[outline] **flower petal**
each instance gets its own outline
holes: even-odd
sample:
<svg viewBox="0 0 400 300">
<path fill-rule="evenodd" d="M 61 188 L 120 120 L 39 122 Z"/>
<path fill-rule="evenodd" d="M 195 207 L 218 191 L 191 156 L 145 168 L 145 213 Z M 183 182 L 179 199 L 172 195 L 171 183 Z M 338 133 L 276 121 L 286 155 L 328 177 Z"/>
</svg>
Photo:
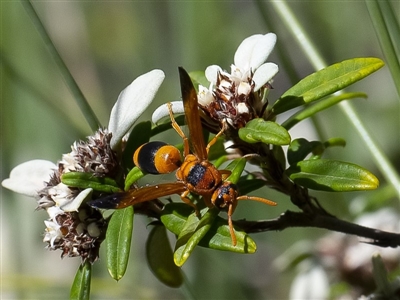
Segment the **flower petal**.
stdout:
<svg viewBox="0 0 400 300">
<path fill-rule="evenodd" d="M 265 63 L 258 68 L 254 74 L 252 78 L 255 84 L 254 92 L 258 91 L 261 87 L 271 80 L 278 72 L 279 70 L 278 65 L 277 65 L 273 63 Z"/>
<path fill-rule="evenodd" d="M 54 163 L 49 161 L 43 160 L 32 160 L 23 163 L 19 165 L 12 169 L 10 173 L 10 177 L 2 181 L 2 186 L 15 192 L 26 195 L 32 197 L 38 196 L 37 192 L 45 187 L 45 182 L 49 180 L 52 173 L 57 167 Z"/>
<path fill-rule="evenodd" d="M 205 87 L 201 85 L 199 85 L 198 99 L 198 103 L 203 106 L 206 106 L 215 100 L 214 96 L 213 96 L 212 92 Z"/>
<path fill-rule="evenodd" d="M 92 188 L 87 188 L 79 193 L 73 200 L 59 207 L 65 212 L 71 212 L 78 211 L 78 210 L 81 205 L 81 204 L 86 198 L 91 197 L 93 190 Z"/>
<path fill-rule="evenodd" d="M 164 71 L 158 70 L 153 70 L 136 78 L 130 85 L 121 92 L 111 112 L 108 128 L 113 135 L 111 141 L 111 146 L 114 150 L 120 143 L 125 134 L 128 132 L 135 122 L 152 101 L 154 97 L 165 77 Z"/>
<path fill-rule="evenodd" d="M 217 81 L 218 73 L 219 72 L 223 73 L 222 72 L 222 68 L 217 65 L 210 65 L 212 66 L 208 66 L 205 71 L 205 75 L 208 81 L 209 81 L 214 87 Z"/>
<path fill-rule="evenodd" d="M 152 122 L 155 124 L 165 117 L 169 116 L 169 112 L 168 105 L 166 104 L 164 104 L 160 106 L 153 112 L 152 118 Z M 173 104 L 172 105 L 172 110 L 174 114 L 179 114 L 184 113 L 183 101 L 173 101 L 169 103 Z"/>
<path fill-rule="evenodd" d="M 257 34 L 253 35 L 243 40 L 239 46 L 235 54 L 234 59 L 234 65 L 245 71 L 250 69 L 254 72 L 260 65 L 264 63 L 273 49 L 275 45 L 277 37 L 274 33 L 269 33 L 265 35 Z"/>
<path fill-rule="evenodd" d="M 61 215 L 65 213 L 60 207 L 56 206 L 52 206 L 46 209 L 46 210 L 49 215 L 50 219 L 54 221 L 55 221 L 56 216 Z"/>
<path fill-rule="evenodd" d="M 43 242 L 47 242 L 50 244 L 50 248 L 54 248 L 54 243 L 61 239 L 63 236 L 63 235 L 60 229 L 61 227 L 58 223 L 51 221 L 44 221 L 45 225 L 46 225 L 45 234 L 44 239 L 43 237 Z"/>
</svg>

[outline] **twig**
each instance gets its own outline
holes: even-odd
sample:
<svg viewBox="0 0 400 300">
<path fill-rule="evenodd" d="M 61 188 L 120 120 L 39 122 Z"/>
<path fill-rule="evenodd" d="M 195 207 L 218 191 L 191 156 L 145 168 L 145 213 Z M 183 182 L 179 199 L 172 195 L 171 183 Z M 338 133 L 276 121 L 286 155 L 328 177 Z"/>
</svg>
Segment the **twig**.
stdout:
<svg viewBox="0 0 400 300">
<path fill-rule="evenodd" d="M 307 214 L 303 212 L 297 212 L 287 211 L 275 219 L 260 221 L 235 221 L 234 223 L 248 233 L 256 233 L 274 230 L 281 231 L 288 228 L 299 227 L 307 227 L 322 228 L 342 233 L 354 235 L 365 238 L 370 239 L 367 243 L 382 247 L 391 247 L 395 248 L 400 246 L 400 234 L 382 231 L 380 230 L 366 227 L 342 220 L 329 215 L 313 214 Z"/>
</svg>

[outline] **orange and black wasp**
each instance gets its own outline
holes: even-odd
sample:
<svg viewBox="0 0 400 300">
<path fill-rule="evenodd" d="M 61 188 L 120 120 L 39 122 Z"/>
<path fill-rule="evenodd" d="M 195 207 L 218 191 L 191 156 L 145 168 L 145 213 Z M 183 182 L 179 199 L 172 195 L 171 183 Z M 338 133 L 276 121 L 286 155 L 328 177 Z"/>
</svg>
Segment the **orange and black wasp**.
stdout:
<svg viewBox="0 0 400 300">
<path fill-rule="evenodd" d="M 125 192 L 118 193 L 88 202 L 93 208 L 118 209 L 178 193 L 184 202 L 192 206 L 199 217 L 199 212 L 196 206 L 188 197 L 189 193 L 193 193 L 202 197 L 209 208 L 216 207 L 227 212 L 232 244 L 237 245 L 232 220 L 232 216 L 239 200 L 252 200 L 262 202 L 269 205 L 277 205 L 272 201 L 260 197 L 246 196 L 240 196 L 236 185 L 226 180 L 231 172 L 227 170 L 218 170 L 208 159 L 208 153 L 210 148 L 223 133 L 223 129 L 217 133 L 211 141 L 206 145 L 204 141 L 196 91 L 188 74 L 183 68 L 179 68 L 181 90 L 186 120 L 189 132 L 190 141 L 186 136 L 179 125 L 175 121 L 170 102 L 168 105 L 172 126 L 183 140 L 183 162 L 180 158 L 180 151 L 173 146 L 160 142 L 149 142 L 138 148 L 134 154 L 134 162 L 143 172 L 155 174 L 172 172 L 176 170 L 176 182 L 159 184 L 130 190 Z"/>
</svg>

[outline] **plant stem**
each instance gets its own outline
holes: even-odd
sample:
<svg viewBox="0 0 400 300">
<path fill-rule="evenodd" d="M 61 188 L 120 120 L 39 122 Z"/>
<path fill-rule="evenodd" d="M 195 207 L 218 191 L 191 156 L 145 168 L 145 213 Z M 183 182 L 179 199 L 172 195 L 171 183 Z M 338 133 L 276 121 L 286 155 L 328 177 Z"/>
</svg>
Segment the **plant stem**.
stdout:
<svg viewBox="0 0 400 300">
<path fill-rule="evenodd" d="M 368 132 L 351 104 L 347 102 L 340 102 L 338 105 L 342 111 L 347 117 L 351 123 L 358 132 L 366 147 L 370 152 L 377 166 L 380 170 L 387 181 L 395 188 L 398 197 L 400 200 L 400 178 L 393 166 L 380 148 L 372 138 Z M 311 41 L 291 10 L 285 1 L 272 1 L 271 4 L 275 9 L 288 29 L 290 31 L 301 47 L 305 55 L 316 70 L 319 70 L 323 68 L 327 65 L 318 51 Z"/>
<path fill-rule="evenodd" d="M 99 121 L 91 108 L 83 94 L 63 60 L 60 55 L 52 41 L 48 33 L 36 12 L 34 8 L 29 0 L 24 0 L 20 2 L 22 3 L 27 13 L 31 19 L 35 27 L 44 41 L 45 45 L 52 56 L 61 73 L 62 76 L 66 84 L 70 90 L 75 100 L 80 108 L 88 123 L 92 130 L 95 131 L 101 126 Z"/>
<path fill-rule="evenodd" d="M 275 219 L 263 221 L 235 221 L 234 223 L 248 233 L 254 233 L 276 230 L 281 231 L 288 228 L 307 227 L 322 228 L 334 231 L 366 238 L 371 240 L 371 244 L 382 247 L 391 247 L 395 248 L 400 246 L 400 234 L 378 230 L 378 229 L 366 227 L 342 220 L 336 218 L 332 216 L 319 214 L 314 215 L 310 215 L 303 212 L 297 212 L 287 211 Z"/>
<path fill-rule="evenodd" d="M 400 96 L 400 65 L 398 55 L 396 51 L 395 45 L 399 43 L 398 39 L 400 35 L 399 25 L 393 14 L 392 8 L 384 0 L 382 3 L 378 3 L 378 1 L 374 1 L 366 0 L 365 2 L 367 7 L 376 32 L 382 51 L 383 52 L 396 87 L 398 95 Z M 392 31 L 392 40 L 390 34 L 389 30 Z"/>
</svg>

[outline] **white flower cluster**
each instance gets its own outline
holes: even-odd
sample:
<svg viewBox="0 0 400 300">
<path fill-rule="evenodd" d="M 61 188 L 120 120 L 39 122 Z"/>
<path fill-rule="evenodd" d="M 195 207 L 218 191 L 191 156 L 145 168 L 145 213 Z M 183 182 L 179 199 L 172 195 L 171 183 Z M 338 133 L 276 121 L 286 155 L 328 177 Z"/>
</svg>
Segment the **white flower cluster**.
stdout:
<svg viewBox="0 0 400 300">
<path fill-rule="evenodd" d="M 104 236 L 104 230 L 107 225 L 100 212 L 82 204 L 86 199 L 90 199 L 93 192 L 91 188 L 83 190 L 69 187 L 61 182 L 61 175 L 70 172 L 88 172 L 97 177 L 112 176 L 118 173 L 119 163 L 117 155 L 120 150 L 123 137 L 127 134 L 138 118 L 152 101 L 165 76 L 161 70 L 154 70 L 135 79 L 126 89 L 122 91 L 111 113 L 108 129 L 100 129 L 85 142 L 75 142 L 72 146 L 72 152 L 63 155 L 58 165 L 46 160 L 33 160 L 20 164 L 11 171 L 10 176 L 2 182 L 2 186 L 15 192 L 35 198 L 38 203 L 38 208 L 46 209 L 50 219 L 45 221 L 46 228 L 43 241 L 48 244 L 48 248 L 53 250 L 62 249 L 62 256 L 80 256 L 83 260 L 88 259 L 92 262 L 97 259 L 99 246 Z"/>
<path fill-rule="evenodd" d="M 253 35 L 243 40 L 239 46 L 234 56 L 234 64 L 232 64 L 230 73 L 225 71 L 220 67 L 216 65 L 209 66 L 205 71 L 205 75 L 210 84 L 208 88 L 199 84 L 198 95 L 198 99 L 199 105 L 210 119 L 217 123 L 220 128 L 226 123 L 235 129 L 243 127 L 248 121 L 257 117 L 261 117 L 265 106 L 258 94 L 261 90 L 265 93 L 270 87 L 270 83 L 278 71 L 278 67 L 275 63 L 265 62 L 276 44 L 276 36 L 273 32 L 265 35 L 258 34 Z M 155 124 L 162 118 L 168 115 L 168 108 L 165 106 L 160 106 L 153 114 L 152 120 Z M 178 113 L 183 113 L 183 104 L 180 102 L 173 102 L 173 112 Z"/>
</svg>

